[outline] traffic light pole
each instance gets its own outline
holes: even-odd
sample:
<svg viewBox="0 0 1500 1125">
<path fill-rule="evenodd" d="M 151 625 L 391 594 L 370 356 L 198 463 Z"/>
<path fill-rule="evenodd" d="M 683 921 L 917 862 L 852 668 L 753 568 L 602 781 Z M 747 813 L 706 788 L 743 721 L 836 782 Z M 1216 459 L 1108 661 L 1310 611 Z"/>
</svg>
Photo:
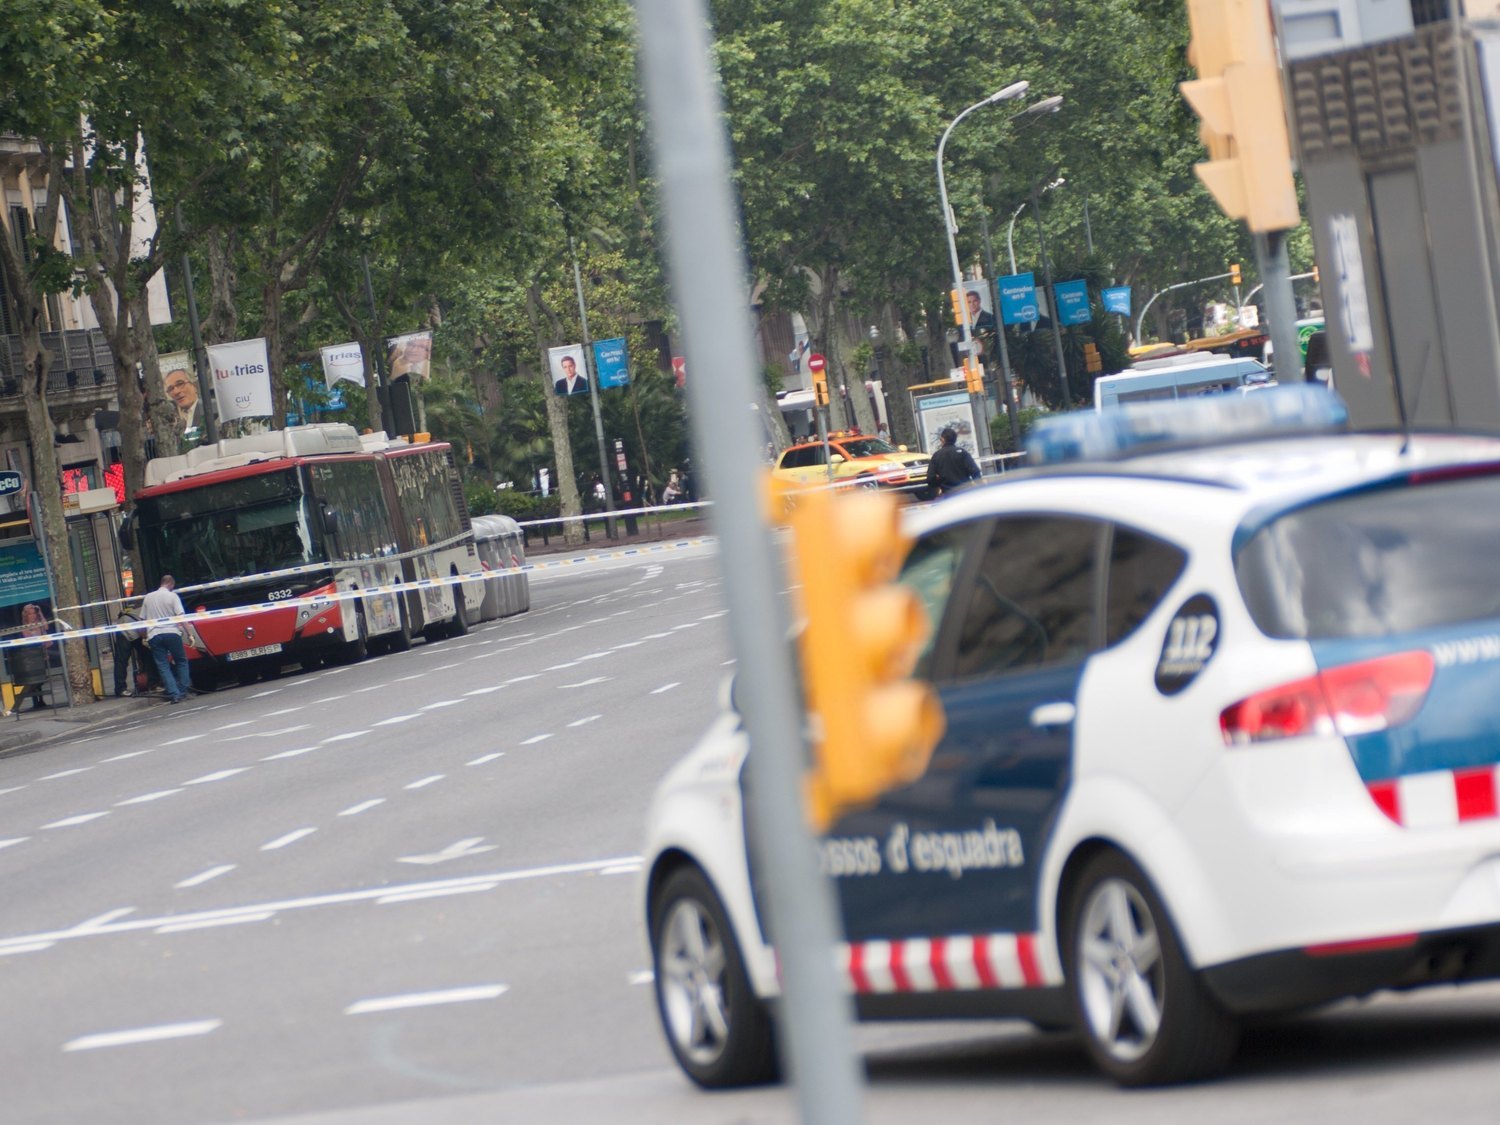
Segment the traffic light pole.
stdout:
<svg viewBox="0 0 1500 1125">
<path fill-rule="evenodd" d="M 710 62 L 709 17 L 705 0 L 637 0 L 641 74 L 661 195 L 672 286 L 690 360 L 697 375 L 687 384 L 695 445 L 708 477 L 738 676 L 740 707 L 754 749 L 746 767 L 755 793 L 746 803 L 754 861 L 761 866 L 769 927 L 777 950 L 783 985 L 778 1015 L 778 1045 L 805 1121 L 825 1125 L 856 1125 L 863 1117 L 862 1079 L 854 1051 L 850 1000 L 841 989 L 833 959 L 838 916 L 803 815 L 801 788 L 808 755 L 789 646 L 778 542 L 763 523 L 765 478 L 760 453 L 762 438 L 747 407 L 762 397 L 747 308 L 749 267 L 741 244 L 721 95 Z"/>
<path fill-rule="evenodd" d="M 1285 230 L 1253 234 L 1257 264 L 1264 288 L 1267 317 L 1274 355 L 1277 381 L 1283 383 L 1301 380 L 1303 373 L 1294 368 L 1300 353 L 1296 327 L 1296 311 L 1287 250 L 1287 238 Z"/>
</svg>

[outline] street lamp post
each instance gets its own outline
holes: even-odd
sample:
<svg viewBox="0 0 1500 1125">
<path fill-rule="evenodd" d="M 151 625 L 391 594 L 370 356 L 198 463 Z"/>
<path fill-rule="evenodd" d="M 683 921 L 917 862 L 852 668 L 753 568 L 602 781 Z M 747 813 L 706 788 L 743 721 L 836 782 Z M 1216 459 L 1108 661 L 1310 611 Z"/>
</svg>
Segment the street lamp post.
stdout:
<svg viewBox="0 0 1500 1125">
<path fill-rule="evenodd" d="M 1065 406 L 1068 402 L 1068 377 L 1061 336 L 1057 303 L 1041 219 L 1039 203 L 1040 194 L 1035 183 L 1032 184 L 1031 201 L 1039 239 L 1039 248 L 1048 295 L 1048 306 L 1051 314 L 1052 330 L 1059 369 L 1059 389 L 1061 393 L 1061 403 Z"/>
<path fill-rule="evenodd" d="M 1007 237 L 1007 247 L 1012 275 L 1018 272 L 1013 239 L 1015 224 L 1019 216 L 1031 202 L 1029 197 L 1016 207 L 1009 223 Z M 1065 177 L 1059 177 L 1044 186 L 1041 190 L 1042 194 L 1064 185 L 1067 181 Z"/>
<path fill-rule="evenodd" d="M 942 211 L 951 264 L 953 290 L 959 294 L 958 304 L 961 318 L 961 357 L 966 366 L 973 357 L 973 330 L 966 301 L 962 297 L 963 292 L 962 275 L 956 244 L 956 224 L 946 190 L 943 157 L 947 140 L 958 123 L 975 110 L 1022 96 L 1029 90 L 1029 81 L 1023 80 L 1011 84 L 966 108 L 953 119 L 942 134 L 937 148 L 936 165 Z M 981 422 L 979 435 L 981 453 L 990 453 L 990 438 L 983 395 L 971 392 L 970 399 L 977 407 Z"/>
</svg>

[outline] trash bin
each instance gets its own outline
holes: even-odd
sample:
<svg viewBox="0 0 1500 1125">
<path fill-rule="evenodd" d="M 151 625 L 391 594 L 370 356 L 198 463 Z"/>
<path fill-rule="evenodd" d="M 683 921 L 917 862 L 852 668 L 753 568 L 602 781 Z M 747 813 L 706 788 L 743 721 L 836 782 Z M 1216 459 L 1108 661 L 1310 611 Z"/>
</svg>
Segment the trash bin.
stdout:
<svg viewBox="0 0 1500 1125">
<path fill-rule="evenodd" d="M 48 677 L 48 662 L 46 648 L 40 643 L 10 648 L 7 653 L 7 662 L 12 683 L 18 686 L 34 687 L 45 684 Z"/>
</svg>

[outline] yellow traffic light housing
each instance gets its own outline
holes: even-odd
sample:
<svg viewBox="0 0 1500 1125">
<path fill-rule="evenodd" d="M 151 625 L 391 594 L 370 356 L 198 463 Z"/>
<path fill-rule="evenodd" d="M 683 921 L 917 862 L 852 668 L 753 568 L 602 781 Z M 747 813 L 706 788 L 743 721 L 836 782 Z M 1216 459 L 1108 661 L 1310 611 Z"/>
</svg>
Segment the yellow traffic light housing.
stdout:
<svg viewBox="0 0 1500 1125">
<path fill-rule="evenodd" d="M 964 322 L 964 303 L 965 299 L 960 289 L 950 289 L 950 298 L 955 325 L 961 328 Z"/>
<path fill-rule="evenodd" d="M 819 491 L 801 493 L 790 515 L 805 624 L 800 638 L 803 676 L 812 722 L 815 765 L 806 782 L 807 811 L 817 831 L 825 831 L 843 812 L 873 804 L 884 791 L 920 778 L 945 727 L 941 706 L 931 685 L 909 678 L 930 628 L 918 594 L 895 581 L 911 542 L 901 531 L 898 501 L 886 494 L 859 490 L 841 494 Z"/>
<path fill-rule="evenodd" d="M 1102 358 L 1096 343 L 1090 342 L 1083 345 L 1087 373 L 1102 373 Z"/>
<path fill-rule="evenodd" d="M 1202 121 L 1200 136 L 1211 159 L 1196 166 L 1197 174 L 1229 217 L 1245 220 L 1251 232 L 1293 229 L 1301 220 L 1291 173 L 1291 153 L 1280 77 L 1267 0 L 1187 0 L 1191 37 L 1187 55 L 1199 78 L 1179 84 L 1185 97 Z"/>
<path fill-rule="evenodd" d="M 826 371 L 822 369 L 814 369 L 811 374 L 816 405 L 826 407 L 829 403 L 829 394 Z"/>
<path fill-rule="evenodd" d="M 1241 267 L 1239 263 L 1229 263 L 1229 273 L 1232 284 L 1237 287 L 1242 283 Z"/>
<path fill-rule="evenodd" d="M 964 361 L 965 382 L 968 392 L 972 394 L 984 394 L 983 371 L 977 359 L 970 357 Z"/>
</svg>

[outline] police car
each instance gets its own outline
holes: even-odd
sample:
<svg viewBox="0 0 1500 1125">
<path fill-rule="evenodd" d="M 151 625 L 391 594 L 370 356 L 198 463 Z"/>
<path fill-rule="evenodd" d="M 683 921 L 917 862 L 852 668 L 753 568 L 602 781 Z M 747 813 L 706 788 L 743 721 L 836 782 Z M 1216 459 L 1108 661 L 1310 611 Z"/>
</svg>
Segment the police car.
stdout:
<svg viewBox="0 0 1500 1125">
<path fill-rule="evenodd" d="M 1124 1085 L 1161 1084 L 1211 1075 L 1230 1063 L 1242 1019 L 1379 991 L 1500 977 L 1500 481 L 1500 438 L 1350 433 L 1331 393 L 1307 385 L 1065 418 L 1036 434 L 1032 468 L 907 513 L 914 544 L 902 577 L 924 598 L 936 627 L 918 670 L 938 688 L 948 726 L 922 778 L 837 821 L 818 843 L 842 913 L 841 969 L 862 1018 L 1020 1017 L 1046 1027 L 1075 1027 L 1098 1066 Z M 695 1082 L 711 1088 L 772 1078 L 777 965 L 759 878 L 747 858 L 743 779 L 748 738 L 731 709 L 663 782 L 652 804 L 643 888 L 660 1014 L 673 1055 Z M 1180 446 L 1181 419 L 1210 422 L 1221 437 L 1214 448 Z"/>
</svg>

